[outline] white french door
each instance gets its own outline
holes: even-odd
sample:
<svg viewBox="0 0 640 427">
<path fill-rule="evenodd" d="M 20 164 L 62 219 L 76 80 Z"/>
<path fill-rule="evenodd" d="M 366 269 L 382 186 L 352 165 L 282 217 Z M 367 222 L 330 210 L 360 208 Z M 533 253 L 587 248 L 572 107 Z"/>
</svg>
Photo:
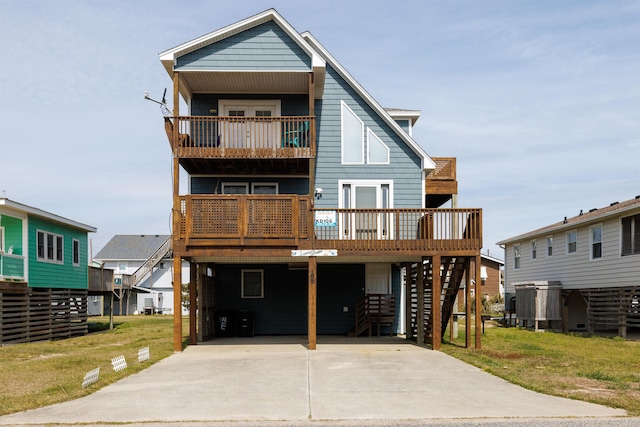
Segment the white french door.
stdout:
<svg viewBox="0 0 640 427">
<path fill-rule="evenodd" d="M 224 147 L 229 148 L 274 148 L 280 145 L 281 136 L 280 123 L 272 121 L 261 121 L 251 120 L 252 117 L 276 117 L 281 115 L 281 105 L 280 100 L 219 100 L 219 110 L 223 116 L 236 118 L 232 122 L 221 124 L 221 137 Z M 246 121 L 243 117 L 247 117 Z"/>
<path fill-rule="evenodd" d="M 356 181 L 340 181 L 339 185 L 341 193 L 340 208 L 347 209 L 357 209 L 357 212 L 342 213 L 341 219 L 341 238 L 346 239 L 366 240 L 391 239 L 391 216 L 387 213 L 380 213 L 376 209 L 386 209 L 392 207 L 392 181 L 378 181 L 358 180 Z"/>
</svg>

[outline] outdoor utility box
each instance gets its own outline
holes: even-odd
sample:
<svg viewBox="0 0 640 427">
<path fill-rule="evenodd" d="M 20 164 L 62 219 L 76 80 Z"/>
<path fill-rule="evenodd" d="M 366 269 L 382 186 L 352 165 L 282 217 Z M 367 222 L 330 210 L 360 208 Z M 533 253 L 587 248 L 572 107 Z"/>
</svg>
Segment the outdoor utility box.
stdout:
<svg viewBox="0 0 640 427">
<path fill-rule="evenodd" d="M 217 337 L 232 337 L 236 336 L 236 317 L 234 311 L 221 311 L 216 313 L 215 318 L 215 329 Z"/>
<path fill-rule="evenodd" d="M 562 287 L 560 282 L 542 281 L 544 282 L 535 282 L 519 283 L 515 284 L 516 296 L 516 316 L 518 323 L 522 320 L 524 328 L 528 326 L 528 322 L 533 322 L 535 330 L 539 330 L 540 322 L 544 322 L 552 329 L 552 322 L 562 322 Z"/>
<path fill-rule="evenodd" d="M 254 336 L 254 312 L 247 310 L 240 310 L 238 316 L 238 336 L 245 337 L 250 337 Z"/>
</svg>

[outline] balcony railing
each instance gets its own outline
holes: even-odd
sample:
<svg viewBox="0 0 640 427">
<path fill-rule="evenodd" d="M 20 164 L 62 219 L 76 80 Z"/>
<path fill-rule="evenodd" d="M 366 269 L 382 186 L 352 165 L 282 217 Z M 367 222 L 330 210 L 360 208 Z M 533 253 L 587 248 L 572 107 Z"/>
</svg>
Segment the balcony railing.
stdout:
<svg viewBox="0 0 640 427">
<path fill-rule="evenodd" d="M 246 117 L 187 116 L 165 118 L 165 129 L 173 150 L 179 157 L 188 158 L 311 158 L 315 156 L 315 117 L 311 116 Z"/>
<path fill-rule="evenodd" d="M 480 209 L 312 209 L 309 196 L 287 195 L 190 195 L 181 197 L 180 240 L 184 241 L 186 246 L 213 247 L 271 246 L 334 249 L 360 251 L 400 251 L 441 250 L 462 251 L 479 250 L 482 246 L 482 218 Z"/>
<path fill-rule="evenodd" d="M 180 238 L 185 240 L 188 245 L 221 246 L 244 246 L 248 245 L 269 246 L 297 246 L 300 239 L 309 239 L 309 219 L 311 200 L 309 196 L 287 195 L 193 195 L 181 197 L 181 227 Z"/>
<path fill-rule="evenodd" d="M 435 169 L 428 174 L 426 178 L 429 180 L 456 180 L 456 158 L 437 158 L 435 157 L 431 159 L 436 163 Z"/>
<path fill-rule="evenodd" d="M 482 248 L 481 221 L 481 209 L 336 209 L 323 211 L 322 218 L 335 216 L 335 224 L 316 223 L 314 236 L 319 245 L 330 248 L 367 251 L 453 250 L 458 251 L 473 250 Z"/>
<path fill-rule="evenodd" d="M 0 280 L 14 280 L 23 281 L 25 277 L 24 270 L 25 257 L 21 255 L 18 255 L 6 253 L 0 253 Z"/>
</svg>

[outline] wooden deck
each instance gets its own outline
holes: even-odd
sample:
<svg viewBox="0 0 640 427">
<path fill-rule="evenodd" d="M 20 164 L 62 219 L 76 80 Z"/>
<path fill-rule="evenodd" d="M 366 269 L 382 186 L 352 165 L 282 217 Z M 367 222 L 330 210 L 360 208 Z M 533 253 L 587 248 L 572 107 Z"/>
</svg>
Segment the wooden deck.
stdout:
<svg viewBox="0 0 640 427">
<path fill-rule="evenodd" d="M 267 159 L 314 158 L 316 150 L 315 143 L 315 117 L 309 116 L 245 117 L 193 116 L 182 116 L 173 118 L 165 117 L 165 129 L 173 151 L 179 158 L 206 159 L 222 158 L 237 159 Z"/>
<path fill-rule="evenodd" d="M 184 242 L 184 247 L 201 248 L 250 247 L 303 249 L 316 248 L 327 248 L 364 253 L 396 252 L 455 251 L 478 251 L 482 246 L 482 213 L 480 209 L 313 209 L 310 196 L 286 195 L 189 195 L 180 197 L 180 231 L 179 240 Z M 315 223 L 316 212 L 324 218 L 330 218 L 329 222 Z"/>
</svg>

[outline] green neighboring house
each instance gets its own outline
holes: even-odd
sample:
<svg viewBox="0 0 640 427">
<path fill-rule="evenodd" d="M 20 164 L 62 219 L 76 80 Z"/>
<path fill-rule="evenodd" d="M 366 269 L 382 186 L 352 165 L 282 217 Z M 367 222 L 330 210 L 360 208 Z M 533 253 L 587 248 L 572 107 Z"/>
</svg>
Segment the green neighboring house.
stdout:
<svg viewBox="0 0 640 427">
<path fill-rule="evenodd" d="M 97 228 L 4 198 L 0 198 L 0 344 L 55 339 L 85 334 L 87 330 L 88 254 L 88 233 L 96 232 Z"/>
</svg>

